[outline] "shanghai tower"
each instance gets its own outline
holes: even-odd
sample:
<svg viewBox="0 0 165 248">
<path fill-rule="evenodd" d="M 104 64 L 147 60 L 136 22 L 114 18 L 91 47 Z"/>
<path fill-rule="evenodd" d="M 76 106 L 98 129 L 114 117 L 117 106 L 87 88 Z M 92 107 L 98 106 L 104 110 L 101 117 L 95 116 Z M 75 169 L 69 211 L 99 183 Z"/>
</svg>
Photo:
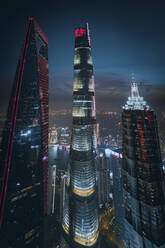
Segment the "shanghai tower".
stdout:
<svg viewBox="0 0 165 248">
<path fill-rule="evenodd" d="M 72 118 L 73 116 L 72 129 L 71 147 L 70 156 L 70 186 L 68 187 L 69 207 L 64 209 L 64 213 L 62 226 L 66 233 L 68 233 L 71 244 L 71 247 L 94 247 L 97 243 L 99 233 L 98 228 L 97 194 L 96 193 L 96 173 L 95 169 L 96 151 L 96 120 L 95 97 L 93 66 L 91 54 L 91 49 L 88 24 L 87 23 L 85 28 L 76 28 L 75 33 L 75 42 L 74 65 L 74 76 L 73 99 L 73 105 Z"/>
<path fill-rule="evenodd" d="M 131 84 L 131 95 L 123 108 L 122 115 L 123 154 L 123 178 L 125 213 L 124 225 L 125 227 L 125 240 L 127 248 L 165 248 L 165 190 L 164 186 L 165 180 L 163 173 L 162 163 L 160 149 L 157 122 L 155 112 L 147 105 L 143 98 L 139 96 L 138 87 L 133 76 Z"/>
<path fill-rule="evenodd" d="M 0 247 L 9 247 L 16 248 L 31 247 L 29 248 L 43 247 L 43 228 L 44 216 L 47 210 L 47 178 L 48 156 L 48 41 L 45 35 L 33 17 L 29 17 L 27 30 L 21 55 L 19 59 L 11 94 L 5 126 L 3 134 L 1 153 L 0 180 Z"/>
</svg>

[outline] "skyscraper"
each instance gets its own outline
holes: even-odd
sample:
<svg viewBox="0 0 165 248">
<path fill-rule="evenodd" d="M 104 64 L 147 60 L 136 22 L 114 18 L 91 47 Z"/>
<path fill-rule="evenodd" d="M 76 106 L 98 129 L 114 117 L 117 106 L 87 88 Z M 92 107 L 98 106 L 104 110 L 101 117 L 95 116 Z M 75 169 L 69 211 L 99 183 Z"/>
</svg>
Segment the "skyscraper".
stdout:
<svg viewBox="0 0 165 248">
<path fill-rule="evenodd" d="M 56 164 L 50 165 L 51 161 L 49 159 L 48 176 L 48 184 L 47 188 L 48 188 L 47 207 L 47 213 L 44 219 L 44 247 L 47 248 L 52 248 L 54 243 L 56 242 L 56 235 L 58 235 L 57 232 L 57 228 L 56 230 L 57 225 L 56 224 L 57 222 L 55 214 L 56 212 L 55 205 L 56 207 L 56 200 L 57 200 L 55 196 L 56 190 Z M 49 157 L 51 148 L 49 145 Z"/>
<path fill-rule="evenodd" d="M 123 108 L 122 117 L 123 152 L 123 179 L 124 193 L 125 215 L 125 232 L 126 247 L 129 248 L 165 248 L 165 190 L 164 185 L 165 181 L 163 173 L 157 124 L 155 112 L 150 108 L 139 94 L 137 85 L 133 76 L 131 84 L 131 95 Z"/>
<path fill-rule="evenodd" d="M 47 210 L 47 214 L 50 215 L 54 214 L 55 210 L 55 197 L 56 175 L 56 165 L 50 165 L 48 169 L 48 193 Z"/>
<path fill-rule="evenodd" d="M 43 235 L 43 219 L 47 209 L 47 186 L 48 152 L 48 41 L 45 35 L 36 22 L 31 16 L 28 21 L 28 25 L 22 53 L 19 59 L 10 99 L 6 121 L 3 135 L 0 172 L 0 246 L 17 248 L 21 247 L 43 247 L 42 239 Z"/>
<path fill-rule="evenodd" d="M 95 162 L 97 141 L 96 136 L 96 115 L 95 104 L 93 66 L 91 54 L 91 49 L 88 25 L 88 23 L 85 28 L 77 28 L 75 31 L 75 43 L 74 66 L 74 76 L 73 99 L 73 109 L 72 113 L 73 119 L 70 158 L 70 177 L 69 200 L 69 212 L 65 207 L 65 213 L 63 227 L 66 232 L 70 235 L 70 240 L 73 241 L 71 247 L 86 247 L 94 246 L 97 242 L 99 232 L 98 231 L 98 218 L 96 186 L 96 173 Z"/>
<path fill-rule="evenodd" d="M 123 195 L 122 170 L 122 149 L 118 148 L 119 149 L 115 149 L 115 150 L 112 154 L 112 159 L 111 159 L 113 175 L 113 193 L 114 211 L 115 217 L 114 224 L 116 233 L 119 241 L 122 242 L 122 241 L 124 237 L 123 233 L 124 233 L 123 223 L 124 221 L 124 206 Z"/>
<path fill-rule="evenodd" d="M 98 196 L 98 203 L 100 208 L 104 207 L 104 208 L 108 209 L 110 205 L 111 201 L 110 196 L 110 173 L 109 158 L 106 158 L 104 152 L 100 152 L 98 157 L 97 164 L 97 172 Z"/>
</svg>

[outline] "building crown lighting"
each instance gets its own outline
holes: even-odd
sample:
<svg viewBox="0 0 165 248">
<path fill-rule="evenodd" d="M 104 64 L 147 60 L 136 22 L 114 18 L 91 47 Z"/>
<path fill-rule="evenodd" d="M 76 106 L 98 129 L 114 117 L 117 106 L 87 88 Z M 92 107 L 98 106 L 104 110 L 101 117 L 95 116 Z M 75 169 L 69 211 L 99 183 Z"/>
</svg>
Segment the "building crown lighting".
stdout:
<svg viewBox="0 0 165 248">
<path fill-rule="evenodd" d="M 140 97 L 139 93 L 138 86 L 135 80 L 134 73 L 132 73 L 131 86 L 131 95 L 128 99 L 126 103 L 123 107 L 123 109 L 136 110 L 149 110 L 150 108 L 147 104 L 143 97 Z"/>
</svg>

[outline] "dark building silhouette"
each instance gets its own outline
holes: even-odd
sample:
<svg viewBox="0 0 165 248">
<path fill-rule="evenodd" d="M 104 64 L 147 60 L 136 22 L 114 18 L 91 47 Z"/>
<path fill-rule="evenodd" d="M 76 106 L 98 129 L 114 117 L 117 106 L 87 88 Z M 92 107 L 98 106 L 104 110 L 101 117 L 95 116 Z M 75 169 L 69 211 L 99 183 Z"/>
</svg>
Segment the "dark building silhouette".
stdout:
<svg viewBox="0 0 165 248">
<path fill-rule="evenodd" d="M 43 246 L 43 223 L 44 215 L 47 211 L 47 193 L 48 147 L 48 40 L 34 19 L 31 16 L 28 21 L 28 25 L 22 53 L 19 59 L 10 99 L 8 110 L 7 117 L 3 134 L 1 155 L 0 178 L 0 247 L 7 248 L 5 247 L 20 248 L 27 247 L 34 248 Z"/>
<path fill-rule="evenodd" d="M 48 248 L 52 248 L 56 240 L 57 231 L 56 229 L 57 225 L 56 214 L 55 216 L 56 211 L 55 206 L 57 205 L 56 202 L 55 192 L 56 190 L 56 165 L 50 165 L 50 159 L 49 159 L 48 176 L 48 187 L 47 208 L 47 216 L 45 217 L 44 226 L 44 235 L 45 239 L 44 240 L 45 246 L 43 247 Z M 49 146 L 49 156 L 50 158 L 50 150 L 53 148 Z"/>
<path fill-rule="evenodd" d="M 111 159 L 113 175 L 113 193 L 114 211 L 115 217 L 114 224 L 116 233 L 119 241 L 122 242 L 122 241 L 124 237 L 124 228 L 123 224 L 124 220 L 124 206 L 123 187 L 122 168 L 122 149 L 119 148 L 114 150 L 112 154 L 112 159 Z"/>
<path fill-rule="evenodd" d="M 74 78 L 73 101 L 73 109 L 72 114 L 73 120 L 71 141 L 70 162 L 70 176 L 69 199 L 68 198 L 69 206 L 70 207 L 64 206 L 63 222 L 62 225 L 64 230 L 68 234 L 71 241 L 71 247 L 93 247 L 97 242 L 99 232 L 98 229 L 98 212 L 96 186 L 96 170 L 95 166 L 97 141 L 96 136 L 96 121 L 95 98 L 94 80 L 93 71 L 93 66 L 91 54 L 91 50 L 88 23 L 85 28 L 77 28 L 75 31 L 75 43 L 74 66 Z M 67 202 L 67 200 L 63 202 Z"/>
<path fill-rule="evenodd" d="M 98 193 L 98 200 L 99 208 L 103 208 L 108 209 L 111 203 L 110 192 L 110 171 L 109 158 L 106 158 L 104 152 L 100 152 L 98 157 L 97 164 L 97 175 Z"/>
<path fill-rule="evenodd" d="M 143 99 L 144 98 L 139 96 L 137 85 L 133 77 L 131 84 L 131 97 L 129 97 L 127 102 L 122 111 L 122 124 L 123 146 L 123 177 L 124 193 L 125 215 L 125 239 L 127 248 L 165 248 L 165 190 L 164 185 L 165 181 L 163 173 L 163 169 L 160 150 L 157 122 L 155 113 L 146 103 Z"/>
</svg>

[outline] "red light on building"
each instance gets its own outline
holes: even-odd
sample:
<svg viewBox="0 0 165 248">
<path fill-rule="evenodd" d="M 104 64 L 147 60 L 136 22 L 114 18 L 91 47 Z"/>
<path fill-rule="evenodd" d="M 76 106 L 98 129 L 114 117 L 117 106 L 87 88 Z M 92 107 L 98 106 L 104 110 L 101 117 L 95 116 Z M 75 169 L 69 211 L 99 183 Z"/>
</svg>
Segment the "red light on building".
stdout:
<svg viewBox="0 0 165 248">
<path fill-rule="evenodd" d="M 86 34 L 86 29 L 82 28 L 77 28 L 75 31 L 75 37 L 80 37 Z"/>
<path fill-rule="evenodd" d="M 24 43 L 15 76 L 11 93 L 2 140 L 3 145 L 0 171 L 0 233 L 8 233 L 0 241 L 0 247 L 7 247 L 11 246 L 20 247 L 26 246 L 27 238 L 23 239 L 24 233 L 28 233 L 32 230 L 37 230 L 37 234 L 28 240 L 29 247 L 38 246 L 42 241 L 42 228 L 44 217 L 47 213 L 47 207 L 48 193 L 47 189 L 48 179 L 48 56 L 48 42 L 46 37 L 43 32 L 35 21 L 33 17 L 29 17 L 28 26 Z M 19 232 L 10 233 L 13 227 L 16 222 Z M 18 196 L 14 198 L 14 207 L 9 203 L 15 194 Z M 33 164 L 33 170 L 29 172 L 29 164 Z M 33 220 L 29 226 L 29 215 Z M 20 174 L 18 168 L 22 168 L 23 173 Z M 23 191 L 29 192 L 22 195 Z M 26 206 L 28 206 L 28 216 L 27 213 Z M 30 97 L 30 101 L 25 100 Z M 31 145 L 34 141 L 36 145 Z M 10 188 L 11 182 L 13 186 Z M 23 210 L 20 213 L 19 209 Z M 22 133 L 24 137 L 22 139 Z"/>
</svg>

